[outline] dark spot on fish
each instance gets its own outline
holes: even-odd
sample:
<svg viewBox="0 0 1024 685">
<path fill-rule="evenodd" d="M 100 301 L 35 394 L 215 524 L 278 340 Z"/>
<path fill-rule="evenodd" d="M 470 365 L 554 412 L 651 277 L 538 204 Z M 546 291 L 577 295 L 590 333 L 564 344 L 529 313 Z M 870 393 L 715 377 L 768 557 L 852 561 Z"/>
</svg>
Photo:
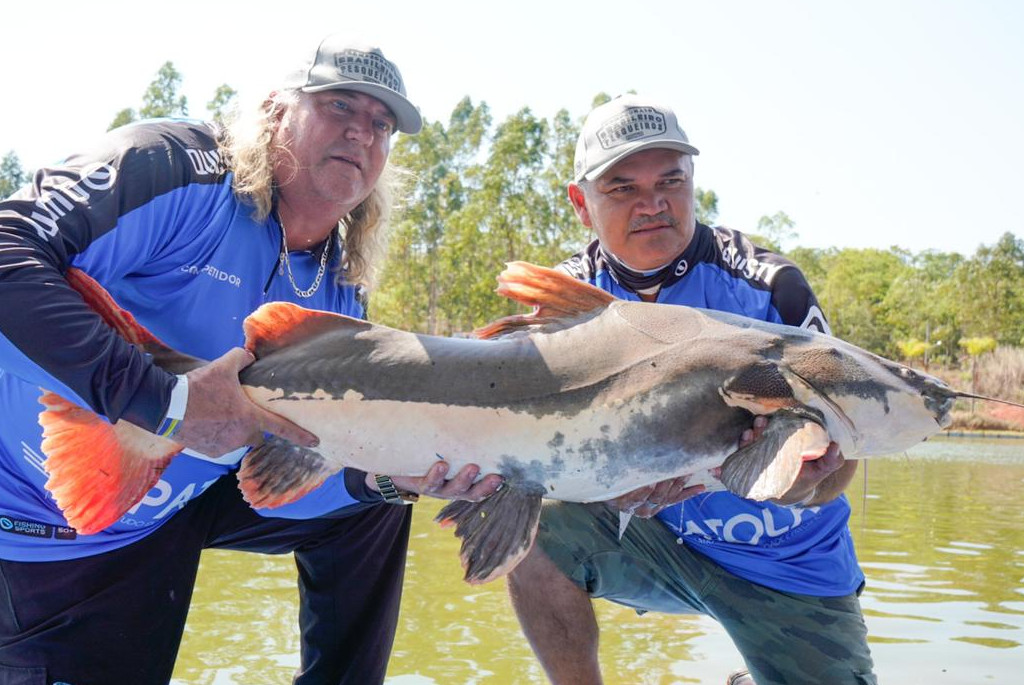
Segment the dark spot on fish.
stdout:
<svg viewBox="0 0 1024 685">
<path fill-rule="evenodd" d="M 651 363 L 651 367 L 653 368 L 657 368 L 657 363 L 653 361 Z"/>
<path fill-rule="evenodd" d="M 543 484 L 559 479 L 565 471 L 565 461 L 557 457 L 548 464 L 538 460 L 525 462 L 517 457 L 510 455 L 503 455 L 498 464 L 497 472 L 503 476 L 506 483 L 513 484 L 518 488 L 524 488 L 542 495 L 546 492 L 547 488 Z"/>
<path fill-rule="evenodd" d="M 490 388 L 492 388 L 492 389 L 496 387 L 496 383 L 495 382 L 491 382 L 490 384 Z"/>
<path fill-rule="evenodd" d="M 565 442 L 565 436 L 560 432 L 556 432 L 555 436 L 546 444 L 552 448 L 557 448 L 562 446 Z"/>
</svg>

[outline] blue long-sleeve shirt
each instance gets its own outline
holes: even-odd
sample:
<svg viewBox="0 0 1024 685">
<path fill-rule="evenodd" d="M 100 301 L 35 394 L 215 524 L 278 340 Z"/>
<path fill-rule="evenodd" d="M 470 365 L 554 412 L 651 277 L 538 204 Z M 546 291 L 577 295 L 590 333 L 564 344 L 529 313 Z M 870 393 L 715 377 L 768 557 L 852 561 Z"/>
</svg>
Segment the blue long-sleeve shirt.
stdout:
<svg viewBox="0 0 1024 685">
<path fill-rule="evenodd" d="M 47 489 L 38 417 L 40 388 L 50 389 L 113 420 L 125 419 L 153 431 L 166 413 L 175 378 L 112 332 L 66 283 L 62 273 L 72 265 L 90 274 L 138 321 L 171 347 L 199 358 L 213 359 L 244 343 L 242 320 L 263 303 L 278 300 L 357 317 L 365 315 L 356 288 L 327 277 L 313 297 L 300 300 L 279 265 L 282 233 L 274 218 L 255 222 L 252 208 L 232 193 L 232 175 L 220 161 L 214 129 L 198 121 L 154 120 L 114 130 L 92 149 L 37 172 L 31 184 L 0 203 L 0 509 L 0 558 L 25 561 L 75 558 L 121 547 L 150 533 L 213 483 L 236 469 L 243 450 L 211 460 L 184 453 L 173 460 L 154 488 L 116 523 L 96 535 L 80 536 L 70 530 Z M 296 503 L 261 514 L 297 518 L 321 516 L 372 497 L 355 477 L 350 492 L 342 472 Z M 299 251 L 290 253 L 291 269 L 299 285 L 312 283 L 322 255 Z M 330 267 L 337 268 L 341 251 L 335 243 Z"/>
<path fill-rule="evenodd" d="M 858 564 L 848 526 L 850 507 L 845 495 L 820 507 L 791 508 L 744 499 L 727 492 L 704 493 L 661 511 L 657 517 L 687 546 L 707 556 L 739 577 L 782 591 L 819 596 L 841 596 L 856 591 L 865 578 Z M 827 322 L 806 279 L 791 261 L 756 246 L 740 232 L 720 227 L 711 228 L 697 223 L 695 236 L 656 296 L 659 303 L 683 305 L 730 312 L 765 321 L 803 327 L 829 333 Z M 597 241 L 561 264 L 562 269 L 623 299 L 637 301 L 640 296 L 617 280 Z"/>
</svg>

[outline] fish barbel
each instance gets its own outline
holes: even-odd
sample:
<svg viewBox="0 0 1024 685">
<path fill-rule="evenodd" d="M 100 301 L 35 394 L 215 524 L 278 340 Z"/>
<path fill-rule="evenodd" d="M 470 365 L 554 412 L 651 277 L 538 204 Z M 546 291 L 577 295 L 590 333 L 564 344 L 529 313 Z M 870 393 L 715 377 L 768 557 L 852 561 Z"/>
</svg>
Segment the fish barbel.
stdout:
<svg viewBox="0 0 1024 685">
<path fill-rule="evenodd" d="M 551 269 L 515 261 L 500 275 L 498 292 L 536 310 L 493 322 L 470 339 L 420 335 L 287 303 L 267 303 L 245 320 L 246 347 L 257 357 L 238 377 L 252 401 L 293 421 L 321 439 L 314 450 L 272 436 L 246 454 L 237 475 L 244 498 L 255 507 L 277 507 L 299 498 L 344 467 L 394 475 L 422 476 L 441 457 L 454 472 L 470 462 L 504 477 L 504 487 L 483 502 L 454 501 L 437 518 L 456 527 L 469 582 L 485 582 L 508 572 L 528 552 L 536 532 L 542 498 L 582 502 L 608 500 L 645 485 L 680 476 L 759 501 L 779 497 L 791 487 L 805 459 L 817 458 L 834 439 L 847 459 L 902 451 L 947 427 L 957 392 L 938 380 L 825 334 L 709 310 L 617 300 L 603 291 Z M 48 487 L 71 526 L 84 535 L 104 529 L 141 499 L 182 446 L 124 421 L 114 423 L 47 392 L 41 400 Z M 156 364 L 179 373 L 205 363 L 176 353 L 156 339 L 83 273 L 70 271 L 67 279 L 120 335 L 152 354 Z M 754 414 L 772 416 L 762 438 L 737 451 L 738 436 L 752 424 Z"/>
</svg>

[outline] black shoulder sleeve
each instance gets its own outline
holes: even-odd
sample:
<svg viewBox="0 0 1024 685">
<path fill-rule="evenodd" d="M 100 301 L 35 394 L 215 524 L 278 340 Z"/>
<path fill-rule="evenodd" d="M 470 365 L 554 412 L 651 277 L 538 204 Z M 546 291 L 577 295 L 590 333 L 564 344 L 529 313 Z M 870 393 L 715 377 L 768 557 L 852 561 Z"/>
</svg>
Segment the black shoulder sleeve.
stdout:
<svg viewBox="0 0 1024 685">
<path fill-rule="evenodd" d="M 714 236 L 721 265 L 738 278 L 743 278 L 755 288 L 771 291 L 771 303 L 785 324 L 831 334 L 830 329 L 813 291 L 803 274 L 793 262 L 785 257 L 755 244 L 742 232 L 727 227 L 717 226 L 710 230 Z"/>
<path fill-rule="evenodd" d="M 831 335 L 831 330 L 816 298 L 808 282 L 798 267 L 787 260 L 788 265 L 776 272 L 772 285 L 772 302 L 785 324 L 814 330 Z"/>
<path fill-rule="evenodd" d="M 599 240 L 594 240 L 583 250 L 571 256 L 560 263 L 555 268 L 564 272 L 580 280 L 589 281 L 596 272 L 596 262 L 599 245 Z"/>
<path fill-rule="evenodd" d="M 70 157 L 61 165 L 37 171 L 31 183 L 0 204 L 0 303 L 0 368 L 46 387 L 63 386 L 77 395 L 77 399 L 112 420 L 125 418 L 145 428 L 154 429 L 164 415 L 174 381 L 173 376 L 152 365 L 150 360 L 107 327 L 62 278 L 74 257 L 109 231 L 116 230 L 122 216 L 172 189 L 196 181 L 196 162 L 186 150 L 215 151 L 210 129 L 197 123 L 163 121 L 125 127 L 108 134 L 94 150 Z M 122 253 L 117 259 L 136 258 Z"/>
</svg>

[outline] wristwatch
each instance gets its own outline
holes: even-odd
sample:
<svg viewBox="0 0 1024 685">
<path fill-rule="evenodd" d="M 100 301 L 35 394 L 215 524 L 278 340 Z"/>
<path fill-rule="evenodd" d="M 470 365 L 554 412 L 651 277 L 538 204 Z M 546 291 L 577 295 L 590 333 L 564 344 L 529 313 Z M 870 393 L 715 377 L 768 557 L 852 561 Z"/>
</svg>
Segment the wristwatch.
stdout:
<svg viewBox="0 0 1024 685">
<path fill-rule="evenodd" d="M 386 475 L 375 474 L 374 478 L 377 486 L 385 502 L 392 504 L 406 505 L 418 501 L 419 497 L 417 493 L 406 492 L 398 489 L 392 480 L 390 476 Z"/>
</svg>

